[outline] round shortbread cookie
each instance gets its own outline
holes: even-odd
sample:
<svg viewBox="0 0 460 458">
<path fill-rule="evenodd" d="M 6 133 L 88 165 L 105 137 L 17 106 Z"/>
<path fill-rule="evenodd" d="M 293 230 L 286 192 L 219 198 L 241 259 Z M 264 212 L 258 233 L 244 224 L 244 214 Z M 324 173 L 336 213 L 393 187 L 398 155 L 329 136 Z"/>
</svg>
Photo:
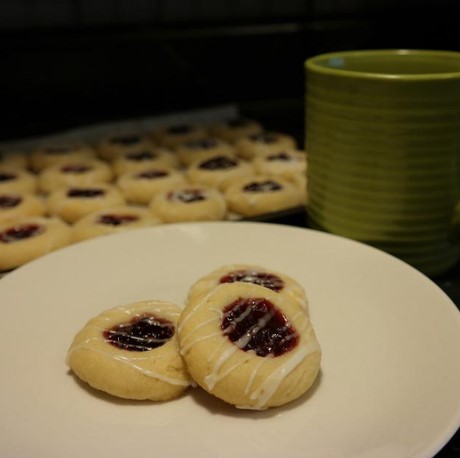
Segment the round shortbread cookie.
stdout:
<svg viewBox="0 0 460 458">
<path fill-rule="evenodd" d="M 228 143 L 216 138 L 210 137 L 205 137 L 195 140 L 189 141 L 176 147 L 176 152 L 181 164 L 187 167 L 197 161 L 202 161 L 215 156 L 226 156 L 235 157 L 235 149 Z"/>
<path fill-rule="evenodd" d="M 100 236 L 142 227 L 147 227 L 160 224 L 162 221 L 148 210 L 149 209 L 131 206 L 120 206 L 118 207 L 108 208 L 96 211 L 85 216 L 75 223 L 73 229 L 73 241 L 80 241 Z"/>
<path fill-rule="evenodd" d="M 186 390 L 191 383 L 178 348 L 176 327 L 181 311 L 177 305 L 168 302 L 151 300 L 135 303 L 105 311 L 92 319 L 77 333 L 68 351 L 67 362 L 71 369 L 80 379 L 96 389 L 121 398 L 139 400 L 166 401 L 177 397 Z"/>
<path fill-rule="evenodd" d="M 113 185 L 100 183 L 97 184 L 79 187 L 62 188 L 52 192 L 48 197 L 47 202 L 48 212 L 52 215 L 58 216 L 68 223 L 74 223 L 86 215 L 95 211 L 106 208 L 123 205 L 126 203 L 124 198 L 120 191 Z"/>
<path fill-rule="evenodd" d="M 13 192 L 10 193 L 0 192 L 0 221 L 12 220 L 24 216 L 41 216 L 45 215 L 46 207 L 42 199 L 38 196 L 34 194 Z"/>
<path fill-rule="evenodd" d="M 244 159 L 250 160 L 260 155 L 265 155 L 274 152 L 278 152 L 283 149 L 296 149 L 297 145 L 296 141 L 292 136 L 278 132 L 263 132 L 256 134 L 250 135 L 239 139 L 235 144 L 237 154 Z"/>
<path fill-rule="evenodd" d="M 243 216 L 250 217 L 296 207 L 302 204 L 302 198 L 297 187 L 292 183 L 281 177 L 266 176 L 262 175 L 233 180 L 225 189 L 224 195 L 230 210 Z"/>
<path fill-rule="evenodd" d="M 258 265 L 238 264 L 229 264 L 221 267 L 211 272 L 198 280 L 193 284 L 188 293 L 187 302 L 196 303 L 202 300 L 208 293 L 221 284 L 240 282 L 256 284 L 270 289 L 297 302 L 304 311 L 308 314 L 308 300 L 304 288 L 294 279 L 287 275 Z"/>
<path fill-rule="evenodd" d="M 195 140 L 198 140 L 209 135 L 203 127 L 189 123 L 180 123 L 156 129 L 152 134 L 155 141 L 160 145 L 169 148 L 175 148 L 184 143 Z"/>
<path fill-rule="evenodd" d="M 12 269 L 20 266 L 32 260 L 71 243 L 71 228 L 61 220 L 57 218 L 35 217 L 29 216 L 17 218 L 13 221 L 5 222 L 0 224 L 0 271 Z"/>
<path fill-rule="evenodd" d="M 76 160 L 66 160 L 52 166 L 46 168 L 41 171 L 38 178 L 38 186 L 40 191 L 47 194 L 61 188 L 72 187 L 74 186 L 79 187 L 101 183 L 107 183 L 111 181 L 113 177 L 113 173 L 111 167 L 106 163 L 100 160 L 89 158 L 84 158 Z"/>
<path fill-rule="evenodd" d="M 0 193 L 16 192 L 35 193 L 37 189 L 37 178 L 35 175 L 24 169 L 18 168 L 11 166 L 1 166 L 0 167 Z"/>
<path fill-rule="evenodd" d="M 114 172 L 118 176 L 127 173 L 132 173 L 150 168 L 154 168 L 160 166 L 179 167 L 179 160 L 174 152 L 165 148 L 156 147 L 156 148 L 145 149 L 129 151 L 118 155 L 114 160 L 112 164 Z"/>
<path fill-rule="evenodd" d="M 255 409 L 260 410 L 285 404 L 298 398 L 312 386 L 320 369 L 321 350 L 309 318 L 296 302 L 267 288 L 253 284 L 238 282 L 215 287 L 202 301 L 187 303 L 183 310 L 178 325 L 179 345 L 190 375 L 206 391 L 228 403 L 244 409 Z"/>
<path fill-rule="evenodd" d="M 220 192 L 216 189 L 201 185 L 185 185 L 174 189 L 161 192 L 150 202 L 150 209 L 161 218 L 164 222 L 171 223 L 193 221 L 213 221 L 224 220 L 227 207 L 225 200 Z"/>
<path fill-rule="evenodd" d="M 102 138 L 97 145 L 97 153 L 100 158 L 107 161 L 111 161 L 117 158 L 121 154 L 132 151 L 150 150 L 154 145 L 151 139 L 147 135 L 136 132 L 125 132 L 121 131 L 119 132 L 114 132 Z"/>
<path fill-rule="evenodd" d="M 306 174 L 307 163 L 305 152 L 300 150 L 289 150 L 281 150 L 264 155 L 255 157 L 253 161 L 255 172 L 264 175 L 268 175 L 281 176 L 292 181 L 292 177 L 297 174 Z"/>
<path fill-rule="evenodd" d="M 117 181 L 117 184 L 127 201 L 134 204 L 141 204 L 145 205 L 150 203 L 153 198 L 159 193 L 163 191 L 168 190 L 184 185 L 186 182 L 185 176 L 182 172 L 168 166 L 160 165 L 155 167 L 142 170 L 132 173 L 127 173 L 120 176 Z"/>
<path fill-rule="evenodd" d="M 263 128 L 262 124 L 255 120 L 244 118 L 236 118 L 215 123 L 209 126 L 209 132 L 213 135 L 226 141 L 233 143 L 239 139 L 251 135 L 259 134 L 263 132 Z"/>
<path fill-rule="evenodd" d="M 68 141 L 54 141 L 43 145 L 31 153 L 30 160 L 31 167 L 35 172 L 39 172 L 48 167 L 67 161 L 79 160 L 86 158 L 95 158 L 95 153 L 94 149 L 85 143 L 70 140 Z"/>
<path fill-rule="evenodd" d="M 248 162 L 234 156 L 229 156 L 217 155 L 196 162 L 190 165 L 186 172 L 186 175 L 190 182 L 201 184 L 217 188 L 223 190 L 228 182 L 236 178 L 252 176 L 254 173 L 253 165 Z"/>
</svg>

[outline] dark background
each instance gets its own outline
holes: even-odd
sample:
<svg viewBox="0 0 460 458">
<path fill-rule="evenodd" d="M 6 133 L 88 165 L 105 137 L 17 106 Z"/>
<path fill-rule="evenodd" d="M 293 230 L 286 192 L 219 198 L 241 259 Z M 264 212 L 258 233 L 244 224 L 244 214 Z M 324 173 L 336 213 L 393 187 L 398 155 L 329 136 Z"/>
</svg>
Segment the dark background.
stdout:
<svg viewBox="0 0 460 458">
<path fill-rule="evenodd" d="M 0 141 L 37 136 L 93 123 L 163 114 L 176 111 L 203 108 L 224 104 L 237 104 L 244 115 L 261 120 L 266 127 L 291 133 L 302 143 L 304 132 L 304 60 L 314 55 L 337 50 L 394 48 L 460 50 L 460 39 L 456 0 L 190 0 L 0 0 Z M 438 283 L 453 297 L 458 293 L 458 270 Z M 459 434 L 437 457 L 460 456 Z"/>
</svg>

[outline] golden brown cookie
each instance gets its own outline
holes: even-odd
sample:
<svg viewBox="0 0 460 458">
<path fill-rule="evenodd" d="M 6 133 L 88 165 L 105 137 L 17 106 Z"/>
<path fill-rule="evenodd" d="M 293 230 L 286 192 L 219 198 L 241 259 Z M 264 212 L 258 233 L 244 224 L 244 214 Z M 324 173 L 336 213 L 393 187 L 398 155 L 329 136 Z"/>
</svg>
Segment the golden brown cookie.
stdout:
<svg viewBox="0 0 460 458">
<path fill-rule="evenodd" d="M 16 192 L 35 193 L 37 189 L 37 179 L 35 175 L 24 169 L 11 166 L 0 166 L 0 193 Z"/>
<path fill-rule="evenodd" d="M 85 216 L 75 223 L 73 227 L 73 241 L 80 241 L 100 236 L 124 231 L 137 228 L 153 226 L 161 223 L 160 219 L 154 215 L 147 209 L 128 205 L 108 208 L 96 211 Z"/>
<path fill-rule="evenodd" d="M 108 161 L 112 161 L 118 157 L 121 154 L 132 151 L 150 150 L 155 145 L 148 135 L 137 132 L 123 131 L 119 131 L 107 135 L 100 140 L 96 147 L 98 156 L 102 159 Z"/>
<path fill-rule="evenodd" d="M 254 157 L 253 163 L 255 172 L 262 175 L 266 175 L 281 176 L 292 181 L 292 176 L 300 174 L 306 174 L 307 162 L 305 152 L 300 150 L 282 149 L 281 150 Z"/>
<path fill-rule="evenodd" d="M 186 183 L 186 180 L 182 172 L 165 165 L 157 165 L 159 166 L 144 169 L 133 173 L 126 173 L 118 177 L 117 184 L 127 201 L 131 203 L 144 205 L 149 204 L 152 199 L 159 193 L 163 191 L 173 189 Z"/>
<path fill-rule="evenodd" d="M 251 135 L 259 134 L 263 132 L 263 127 L 260 122 L 246 118 L 236 118 L 215 123 L 209 126 L 209 131 L 211 134 L 228 142 L 233 143 L 239 139 Z"/>
<path fill-rule="evenodd" d="M 144 170 L 148 168 L 154 168 L 158 166 L 167 166 L 175 168 L 179 166 L 179 161 L 175 153 L 169 149 L 157 147 L 153 147 L 149 149 L 143 149 L 130 151 L 119 154 L 113 161 L 112 165 L 114 171 L 117 176 L 128 173 L 132 173 Z"/>
<path fill-rule="evenodd" d="M 297 303 L 265 287 L 248 283 L 237 282 L 218 286 L 198 302 L 188 302 L 182 312 L 178 326 L 179 345 L 190 375 L 204 390 L 228 403 L 244 409 L 255 409 L 260 410 L 282 405 L 297 399 L 312 386 L 320 369 L 321 349 L 309 318 Z"/>
<path fill-rule="evenodd" d="M 4 150 L 0 148 L 0 166 L 7 166 L 25 169 L 29 166 L 29 160 L 28 155 L 19 151 L 15 151 L 8 149 Z"/>
<path fill-rule="evenodd" d="M 297 187 L 292 183 L 281 177 L 264 176 L 262 175 L 233 180 L 225 189 L 224 195 L 230 210 L 243 216 L 250 217 L 296 207 L 302 204 L 302 198 Z"/>
<path fill-rule="evenodd" d="M 74 223 L 84 216 L 95 211 L 105 208 L 117 206 L 125 204 L 125 200 L 122 194 L 116 187 L 109 184 L 98 183 L 100 184 L 77 187 L 64 188 L 54 191 L 48 196 L 47 201 L 48 212 L 52 215 L 58 216 L 68 223 Z"/>
<path fill-rule="evenodd" d="M 75 186 L 79 187 L 101 183 L 109 183 L 113 177 L 113 173 L 111 167 L 103 161 L 91 158 L 80 158 L 82 159 L 64 160 L 57 164 L 46 168 L 41 171 L 38 177 L 38 186 L 40 191 L 47 194 L 58 189 Z"/>
<path fill-rule="evenodd" d="M 71 243 L 71 231 L 70 227 L 58 218 L 34 217 L 28 216 L 18 218 L 13 221 L 7 221 L 0 224 L 0 271 L 12 269 L 20 266 L 32 260 Z"/>
<path fill-rule="evenodd" d="M 105 392 L 117 397 L 138 400 L 166 401 L 177 397 L 185 391 L 191 382 L 178 349 L 176 327 L 181 311 L 179 307 L 169 302 L 153 300 L 135 303 L 105 311 L 90 320 L 76 335 L 68 351 L 67 361 L 71 369 L 79 378 L 94 388 Z"/>
<path fill-rule="evenodd" d="M 45 216 L 46 208 L 42 198 L 34 194 L 29 193 L 9 192 L 10 193 L 0 192 L 0 221 L 14 220 L 19 217 L 26 216 Z"/>
<path fill-rule="evenodd" d="M 173 189 L 164 191 L 157 194 L 150 204 L 150 209 L 165 222 L 170 223 L 193 221 L 216 221 L 225 219 L 227 206 L 225 200 L 220 192 L 216 189 L 201 185 L 184 185 Z"/>
<path fill-rule="evenodd" d="M 184 143 L 202 138 L 208 135 L 205 129 L 201 126 L 190 123 L 179 123 L 156 129 L 153 133 L 154 140 L 160 145 L 169 148 L 175 148 Z"/>
<path fill-rule="evenodd" d="M 261 133 L 255 134 L 243 137 L 236 141 L 235 145 L 237 153 L 239 156 L 245 159 L 250 160 L 260 155 L 265 155 L 274 152 L 278 152 L 282 149 L 296 149 L 297 143 L 293 137 L 287 134 L 279 132 L 263 132 Z"/>
<path fill-rule="evenodd" d="M 235 156 L 235 150 L 233 146 L 222 140 L 212 137 L 205 137 L 189 141 L 177 146 L 176 151 L 178 157 L 182 165 L 186 167 L 190 166 L 193 162 L 202 161 L 209 158 L 217 156 L 229 156 L 231 157 Z"/>
</svg>

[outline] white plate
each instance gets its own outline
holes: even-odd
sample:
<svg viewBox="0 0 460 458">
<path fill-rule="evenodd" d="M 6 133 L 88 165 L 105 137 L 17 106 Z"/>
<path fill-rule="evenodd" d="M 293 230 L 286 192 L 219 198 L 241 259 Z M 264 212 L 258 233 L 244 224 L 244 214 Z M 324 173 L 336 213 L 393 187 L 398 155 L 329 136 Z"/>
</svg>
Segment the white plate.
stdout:
<svg viewBox="0 0 460 458">
<path fill-rule="evenodd" d="M 163 226 L 102 237 L 58 251 L 20 268 L 0 280 L 0 300 L 2 316 L 0 324 L 1 369 L 0 384 L 0 457 L 5 458 L 95 457 L 104 458 L 132 456 L 254 458 L 260 457 L 369 458 L 428 457 L 436 453 L 448 440 L 460 424 L 460 314 L 445 294 L 427 278 L 397 259 L 359 243 L 310 230 L 269 224 L 223 222 Z M 301 282 L 310 297 L 311 317 L 323 350 L 322 370 L 316 385 L 306 396 L 288 406 L 263 412 L 241 411 L 225 405 L 198 389 L 173 402 L 158 404 L 117 400 L 89 389 L 70 374 L 65 362 L 67 348 L 77 330 L 91 317 L 108 308 L 133 301 L 152 298 L 182 302 L 192 281 L 227 263 L 256 263 L 286 273 Z"/>
</svg>

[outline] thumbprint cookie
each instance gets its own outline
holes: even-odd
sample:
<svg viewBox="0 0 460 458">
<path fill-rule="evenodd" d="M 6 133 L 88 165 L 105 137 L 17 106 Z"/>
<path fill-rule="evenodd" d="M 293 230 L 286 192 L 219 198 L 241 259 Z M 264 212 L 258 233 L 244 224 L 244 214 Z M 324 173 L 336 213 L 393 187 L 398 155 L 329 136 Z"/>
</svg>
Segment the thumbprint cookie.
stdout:
<svg viewBox="0 0 460 458">
<path fill-rule="evenodd" d="M 186 180 L 182 172 L 165 165 L 157 165 L 159 166 L 144 169 L 136 172 L 125 173 L 118 178 L 117 184 L 127 201 L 134 204 L 147 205 L 159 193 L 185 184 Z"/>
<path fill-rule="evenodd" d="M 121 232 L 126 230 L 156 225 L 161 223 L 160 219 L 152 214 L 148 209 L 139 207 L 129 206 L 121 206 L 119 207 L 109 208 L 96 211 L 85 216 L 75 223 L 73 227 L 73 241 L 80 241 L 104 235 Z"/>
<path fill-rule="evenodd" d="M 22 168 L 27 168 L 29 164 L 28 155 L 24 153 L 17 151 L 4 150 L 0 150 L 0 165 Z"/>
<path fill-rule="evenodd" d="M 0 221 L 12 220 L 13 219 L 24 216 L 41 216 L 45 215 L 46 207 L 42 199 L 36 195 L 30 193 L 4 192 L 0 192 Z"/>
<path fill-rule="evenodd" d="M 106 183 L 110 182 L 113 176 L 111 167 L 106 163 L 96 159 L 86 158 L 75 160 L 67 160 L 55 165 L 48 167 L 41 171 L 38 177 L 38 186 L 40 191 L 46 194 L 61 188 L 67 187 L 92 185 L 98 183 Z"/>
<path fill-rule="evenodd" d="M 151 168 L 163 165 L 173 167 L 177 167 L 179 162 L 174 152 L 165 148 L 160 148 L 155 148 L 135 150 L 122 153 L 112 162 L 113 170 L 117 176 L 127 173 L 132 173 L 143 170 L 147 168 Z"/>
<path fill-rule="evenodd" d="M 34 217 L 27 216 L 15 219 L 14 221 L 0 223 L 0 271 L 13 269 L 41 256 L 71 243 L 71 228 L 58 218 Z"/>
<path fill-rule="evenodd" d="M 305 152 L 300 150 L 280 150 L 278 151 L 269 153 L 265 155 L 255 157 L 253 161 L 255 171 L 259 174 L 282 176 L 290 180 L 294 175 L 306 173 L 307 163 Z"/>
<path fill-rule="evenodd" d="M 265 155 L 273 152 L 277 152 L 281 149 L 296 149 L 297 145 L 296 141 L 292 136 L 278 132 L 263 132 L 261 133 L 251 135 L 241 138 L 235 143 L 237 154 L 244 159 L 252 159 L 260 155 Z"/>
<path fill-rule="evenodd" d="M 234 156 L 235 154 L 234 147 L 219 139 L 211 137 L 206 137 L 189 141 L 182 144 L 177 147 L 176 150 L 177 155 L 182 165 L 186 167 L 197 161 L 201 161 L 216 156 Z"/>
<path fill-rule="evenodd" d="M 234 156 L 217 155 L 191 164 L 187 170 L 186 174 L 190 182 L 211 186 L 222 190 L 229 181 L 235 178 L 249 176 L 254 174 L 253 167 L 250 163 Z"/>
<path fill-rule="evenodd" d="M 247 177 L 233 181 L 226 187 L 224 195 L 230 210 L 245 217 L 251 217 L 263 214 L 282 210 L 299 206 L 302 202 L 302 198 L 297 187 L 292 183 L 281 177 L 277 177 L 261 175 L 259 176 Z"/>
<path fill-rule="evenodd" d="M 192 303 L 196 303 L 203 299 L 208 293 L 221 284 L 240 282 L 251 283 L 266 287 L 280 294 L 280 295 L 289 297 L 300 305 L 302 309 L 308 313 L 308 300 L 304 288 L 294 279 L 287 275 L 258 265 L 236 264 L 222 266 L 196 281 L 189 290 L 187 301 Z"/>
<path fill-rule="evenodd" d="M 217 221 L 225 218 L 227 206 L 222 194 L 216 189 L 201 185 L 185 185 L 174 189 L 164 191 L 158 194 L 150 203 L 150 208 L 154 214 L 157 214 L 165 223 L 171 223 L 193 221 Z"/>
<path fill-rule="evenodd" d="M 262 124 L 254 120 L 246 118 L 236 118 L 219 122 L 218 122 L 209 126 L 209 132 L 213 135 L 226 141 L 233 143 L 239 139 L 251 135 L 259 134 L 263 132 L 263 128 Z"/>
<path fill-rule="evenodd" d="M 30 159 L 31 167 L 36 173 L 46 168 L 62 162 L 62 161 L 77 160 L 85 158 L 95 158 L 95 152 L 92 147 L 82 142 L 72 141 L 66 141 L 54 142 L 41 146 L 36 150 L 32 152 Z"/>
<path fill-rule="evenodd" d="M 261 410 L 286 404 L 298 398 L 312 386 L 320 369 L 321 349 L 309 318 L 296 302 L 260 285 L 240 282 L 218 285 L 199 302 L 187 302 L 179 320 L 178 329 L 179 345 L 190 375 L 203 389 L 220 399 L 239 408 Z"/>
<path fill-rule="evenodd" d="M 200 139 L 208 135 L 204 127 L 195 124 L 187 123 L 179 123 L 156 129 L 153 133 L 154 140 L 160 145 L 169 148 L 175 148 L 184 143 Z"/>
<path fill-rule="evenodd" d="M 115 187 L 109 184 L 100 183 L 91 185 L 58 189 L 49 195 L 47 201 L 48 212 L 52 215 L 58 216 L 68 223 L 74 223 L 84 216 L 88 214 L 101 209 L 125 204 L 125 200 L 120 191 Z"/>
<path fill-rule="evenodd" d="M 13 166 L 0 166 L 0 192 L 24 192 L 35 193 L 37 189 L 37 179 L 35 175 L 24 169 L 12 167 Z"/>
<path fill-rule="evenodd" d="M 178 348 L 176 327 L 181 311 L 179 307 L 172 303 L 152 300 L 127 305 L 108 310 L 89 320 L 73 339 L 67 354 L 67 362 L 71 369 L 80 379 L 96 389 L 117 397 L 136 400 L 166 401 L 178 397 L 191 384 Z"/>
<path fill-rule="evenodd" d="M 147 136 L 143 134 L 135 132 L 115 132 L 102 138 L 96 148 L 98 156 L 102 159 L 108 161 L 112 161 L 121 154 L 131 151 L 140 151 L 146 149 L 150 149 L 154 146 L 152 140 Z"/>
</svg>

